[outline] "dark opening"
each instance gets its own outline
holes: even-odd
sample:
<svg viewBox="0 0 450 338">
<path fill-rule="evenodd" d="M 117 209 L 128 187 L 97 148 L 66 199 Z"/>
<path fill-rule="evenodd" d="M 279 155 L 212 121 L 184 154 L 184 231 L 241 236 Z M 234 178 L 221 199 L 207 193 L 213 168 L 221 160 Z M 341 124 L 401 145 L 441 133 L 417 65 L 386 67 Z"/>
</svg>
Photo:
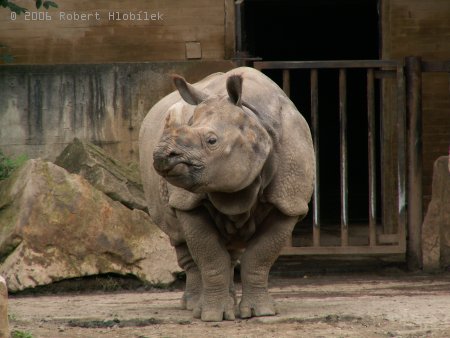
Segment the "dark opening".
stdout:
<svg viewBox="0 0 450 338">
<path fill-rule="evenodd" d="M 377 0 L 244 0 L 244 44 L 251 55 L 261 57 L 265 60 L 339 60 L 364 59 L 378 59 L 379 53 L 379 21 Z"/>
<path fill-rule="evenodd" d="M 260 57 L 264 60 L 282 61 L 291 60 L 358 60 L 379 58 L 379 20 L 377 0 L 342 0 L 338 1 L 324 0 L 245 0 L 242 10 L 244 48 L 251 56 Z M 339 122 L 338 70 L 319 70 L 320 180 L 321 216 L 322 224 L 340 224 Z M 368 223 L 368 176 L 366 75 L 365 70 L 356 70 L 347 71 L 348 168 L 349 194 L 349 215 L 350 223 Z M 310 97 L 309 70 L 297 70 L 291 72 L 291 100 L 310 123 Z M 264 71 L 281 86 L 282 80 L 282 71 Z M 379 124 L 379 107 L 376 107 L 377 115 L 377 124 Z M 303 224 L 311 222 L 311 214 Z M 381 181 L 377 178 L 378 187 Z M 378 105 L 379 92 L 376 99 Z M 379 148 L 377 154 L 379 158 Z"/>
</svg>

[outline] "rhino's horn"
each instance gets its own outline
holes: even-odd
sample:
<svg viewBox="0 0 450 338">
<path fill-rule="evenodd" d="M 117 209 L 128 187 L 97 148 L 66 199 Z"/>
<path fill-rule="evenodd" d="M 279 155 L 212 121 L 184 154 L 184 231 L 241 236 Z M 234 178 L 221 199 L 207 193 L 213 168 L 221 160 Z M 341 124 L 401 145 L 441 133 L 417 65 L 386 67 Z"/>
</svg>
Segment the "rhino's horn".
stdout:
<svg viewBox="0 0 450 338">
<path fill-rule="evenodd" d="M 235 105 L 240 106 L 241 106 L 242 85 L 243 79 L 241 75 L 232 75 L 228 77 L 226 85 L 228 94 L 231 100 Z"/>
<path fill-rule="evenodd" d="M 186 81 L 182 76 L 175 74 L 171 75 L 174 84 L 177 89 L 183 100 L 192 105 L 197 105 L 205 100 L 208 96 L 207 94 L 197 89 Z"/>
</svg>

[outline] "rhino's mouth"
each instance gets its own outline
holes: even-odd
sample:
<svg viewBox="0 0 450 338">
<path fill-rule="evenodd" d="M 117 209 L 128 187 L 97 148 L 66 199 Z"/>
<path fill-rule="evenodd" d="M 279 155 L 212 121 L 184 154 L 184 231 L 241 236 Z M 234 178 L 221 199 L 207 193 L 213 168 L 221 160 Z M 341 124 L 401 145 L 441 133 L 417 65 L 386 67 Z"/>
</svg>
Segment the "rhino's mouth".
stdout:
<svg viewBox="0 0 450 338">
<path fill-rule="evenodd" d="M 200 165 L 196 165 L 192 163 L 186 162 L 183 161 L 176 164 L 170 168 L 165 170 L 162 172 L 163 176 L 167 177 L 168 178 L 173 178 L 181 176 L 185 176 L 189 174 L 192 170 L 200 170 L 201 166 Z"/>
<path fill-rule="evenodd" d="M 160 174 L 164 176 L 177 176 L 185 174 L 186 170 L 193 168 L 194 169 L 200 169 L 201 165 L 188 160 L 181 156 L 158 156 L 158 154 L 154 154 L 154 160 L 153 164 L 156 171 Z"/>
<path fill-rule="evenodd" d="M 199 185 L 199 179 L 202 168 L 202 166 L 194 164 L 187 162 L 180 162 L 174 166 L 160 175 L 166 180 L 173 185 L 187 190 L 191 191 L 195 190 L 195 187 Z"/>
</svg>

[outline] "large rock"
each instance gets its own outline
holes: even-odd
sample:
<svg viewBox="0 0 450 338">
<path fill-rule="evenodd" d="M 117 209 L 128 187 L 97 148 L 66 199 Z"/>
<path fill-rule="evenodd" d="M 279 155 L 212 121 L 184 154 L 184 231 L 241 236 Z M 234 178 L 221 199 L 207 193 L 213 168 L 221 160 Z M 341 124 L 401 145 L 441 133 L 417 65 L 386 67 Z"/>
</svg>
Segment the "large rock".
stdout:
<svg viewBox="0 0 450 338">
<path fill-rule="evenodd" d="M 140 210 L 131 210 L 91 186 L 85 179 L 51 163 L 40 160 L 30 160 L 8 179 L 0 183 L 0 263 L 0 272 L 5 278 L 11 291 L 15 291 L 69 278 L 106 273 L 133 274 L 142 280 L 151 283 L 171 283 L 174 279 L 174 272 L 179 271 L 174 251 L 166 235 L 157 228 L 146 213 Z"/>
<path fill-rule="evenodd" d="M 450 168 L 448 156 L 442 156 L 436 161 L 434 165 L 432 189 L 432 199 L 429 205 L 427 213 L 423 224 L 422 231 L 423 263 L 424 270 L 431 272 L 450 266 Z"/>
<path fill-rule="evenodd" d="M 0 338 L 8 338 L 9 336 L 8 310 L 8 295 L 7 288 L 5 280 L 1 275 L 0 278 Z"/>
<path fill-rule="evenodd" d="M 136 209 L 147 210 L 147 208 L 137 164 L 135 168 L 126 166 L 107 154 L 103 149 L 91 143 L 75 138 L 73 142 L 67 146 L 55 161 L 55 164 L 64 168 L 70 172 L 79 174 L 88 180 L 92 185 L 106 194 L 113 199 L 118 201 L 132 209 Z"/>
</svg>

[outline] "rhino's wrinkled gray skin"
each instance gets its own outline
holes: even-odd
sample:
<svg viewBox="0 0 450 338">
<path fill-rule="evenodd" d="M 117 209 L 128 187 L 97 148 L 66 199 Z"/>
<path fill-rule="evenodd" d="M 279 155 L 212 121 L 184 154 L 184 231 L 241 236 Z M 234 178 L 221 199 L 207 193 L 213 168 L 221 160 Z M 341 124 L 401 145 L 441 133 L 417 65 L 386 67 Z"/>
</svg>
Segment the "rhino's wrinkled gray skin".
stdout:
<svg viewBox="0 0 450 338">
<path fill-rule="evenodd" d="M 165 97 L 152 108 L 142 124 L 140 135 L 141 174 L 150 213 L 156 222 L 168 235 L 176 251 L 180 266 L 186 271 L 187 281 L 182 303 L 184 308 L 193 309 L 194 317 L 207 321 L 233 320 L 238 312 L 242 318 L 277 314 L 268 292 L 268 273 L 290 235 L 296 222 L 306 214 L 313 187 L 315 164 L 310 131 L 304 119 L 280 88 L 263 74 L 251 68 L 238 68 L 225 73 L 214 74 L 192 86 L 179 76 L 173 77 L 177 91 Z M 242 298 L 236 310 L 233 283 L 233 268 L 238 258 L 241 264 Z"/>
</svg>

